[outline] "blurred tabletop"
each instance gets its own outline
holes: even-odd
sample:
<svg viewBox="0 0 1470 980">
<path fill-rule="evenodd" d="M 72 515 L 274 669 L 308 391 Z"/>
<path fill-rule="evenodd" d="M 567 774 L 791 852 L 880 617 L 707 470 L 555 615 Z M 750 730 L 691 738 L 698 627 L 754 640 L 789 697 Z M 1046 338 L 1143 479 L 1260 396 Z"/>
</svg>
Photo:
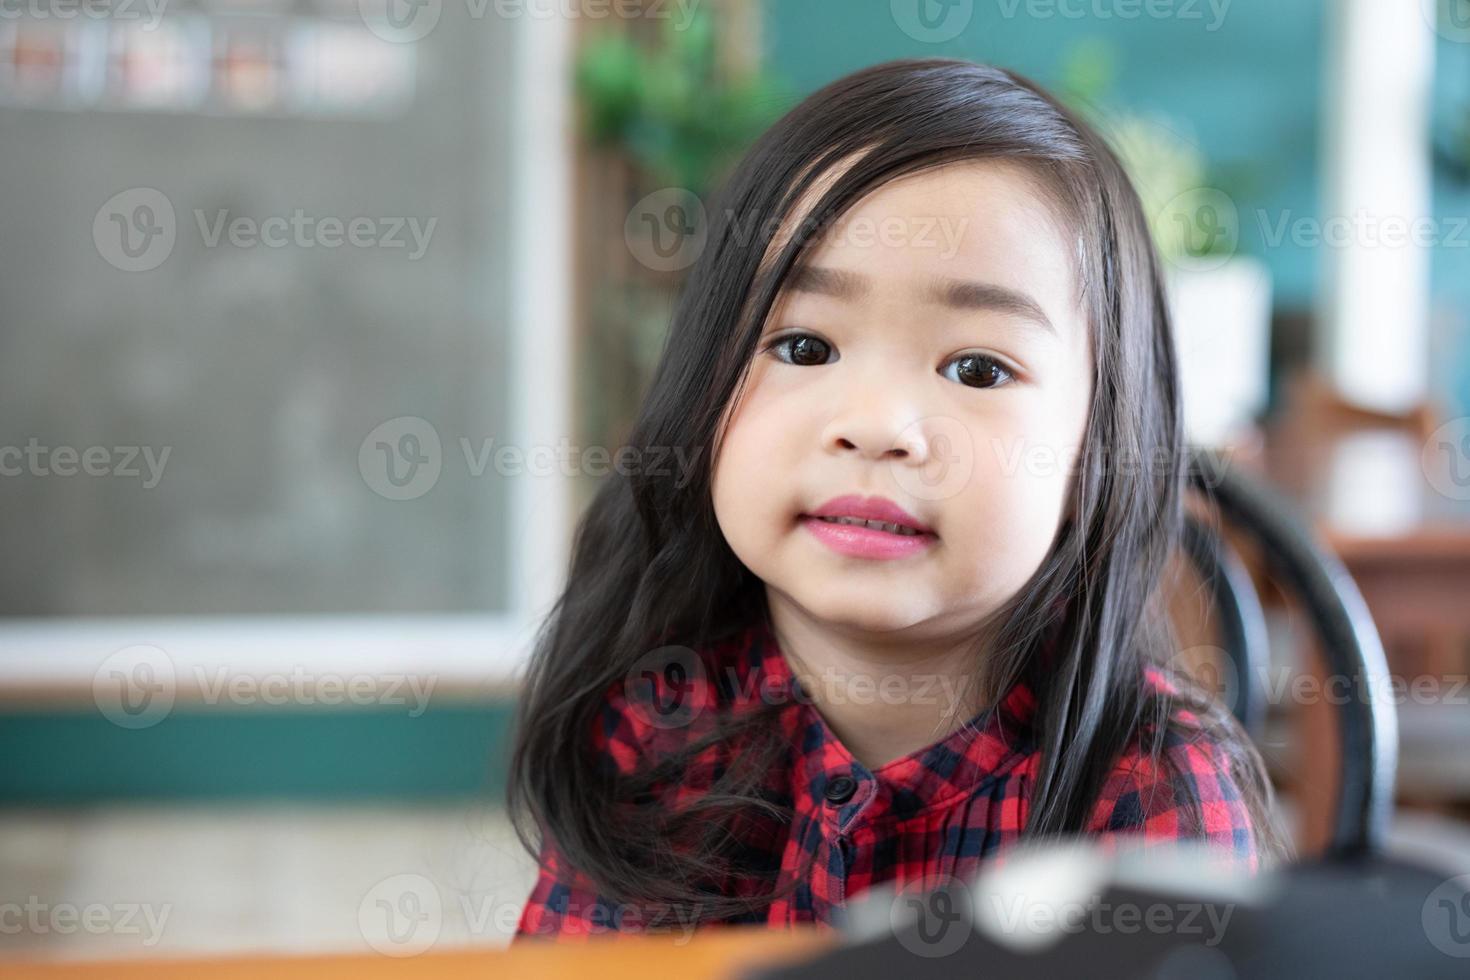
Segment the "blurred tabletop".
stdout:
<svg viewBox="0 0 1470 980">
<path fill-rule="evenodd" d="M 239 956 L 196 958 L 167 957 L 106 961 L 11 962 L 0 966 L 0 974 L 10 980 L 56 980 L 63 977 L 115 980 L 168 980 L 208 976 L 212 980 L 265 977 L 275 980 L 325 980 L 329 978 L 453 980 L 460 978 L 597 978 L 601 980 L 647 980 L 651 978 L 738 978 L 742 968 L 796 962 L 835 946 L 839 936 L 830 930 L 769 930 L 762 927 L 731 927 L 698 932 L 689 937 L 610 934 L 580 942 L 522 941 L 506 949 L 424 953 L 410 958 L 373 954 L 309 956 Z"/>
</svg>

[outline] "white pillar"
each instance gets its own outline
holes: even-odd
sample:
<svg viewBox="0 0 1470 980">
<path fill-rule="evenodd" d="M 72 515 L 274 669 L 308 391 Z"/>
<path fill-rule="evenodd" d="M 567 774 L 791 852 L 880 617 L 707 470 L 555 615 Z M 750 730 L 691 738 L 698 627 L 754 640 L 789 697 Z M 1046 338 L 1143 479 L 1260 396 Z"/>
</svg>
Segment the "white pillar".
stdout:
<svg viewBox="0 0 1470 980">
<path fill-rule="evenodd" d="M 516 418 L 513 429 L 526 441 L 527 471 L 511 478 L 512 609 L 537 625 L 561 591 L 572 539 L 572 481 L 556 466 L 546 466 L 545 449 L 569 444 L 571 433 L 572 323 L 572 200 L 575 135 L 572 81 L 576 19 L 559 15 L 521 17 L 516 24 L 514 111 L 512 136 L 514 197 L 511 204 L 512 277 L 511 382 Z"/>
<path fill-rule="evenodd" d="M 1429 279 L 1431 245 L 1415 244 L 1415 230 L 1438 238 L 1432 219 L 1429 121 L 1435 34 L 1416 0 L 1336 0 L 1326 5 L 1327 34 L 1322 147 L 1321 253 L 1323 268 L 1318 366 L 1348 401 L 1384 411 L 1405 410 L 1426 396 L 1428 381 Z"/>
</svg>

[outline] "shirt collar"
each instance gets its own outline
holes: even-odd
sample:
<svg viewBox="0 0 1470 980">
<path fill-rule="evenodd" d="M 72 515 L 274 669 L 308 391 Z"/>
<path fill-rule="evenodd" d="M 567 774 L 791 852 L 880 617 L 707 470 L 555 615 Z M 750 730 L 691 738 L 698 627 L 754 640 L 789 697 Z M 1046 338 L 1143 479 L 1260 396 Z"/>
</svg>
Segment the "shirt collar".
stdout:
<svg viewBox="0 0 1470 980">
<path fill-rule="evenodd" d="M 870 770 L 851 755 L 807 696 L 794 697 L 785 717 L 794 750 L 797 807 L 819 811 L 843 830 L 857 820 L 867 821 L 888 814 L 901 818 L 942 803 L 962 793 L 973 794 L 1004 773 L 1033 750 L 1031 723 L 1037 698 L 1024 680 L 1017 680 L 1000 699 L 940 740 Z M 796 692 L 796 680 L 767 619 L 763 617 L 747 633 L 748 668 L 762 673 L 766 687 Z M 838 781 L 844 777 L 857 784 L 847 802 L 831 802 L 841 799 L 846 786 Z"/>
</svg>

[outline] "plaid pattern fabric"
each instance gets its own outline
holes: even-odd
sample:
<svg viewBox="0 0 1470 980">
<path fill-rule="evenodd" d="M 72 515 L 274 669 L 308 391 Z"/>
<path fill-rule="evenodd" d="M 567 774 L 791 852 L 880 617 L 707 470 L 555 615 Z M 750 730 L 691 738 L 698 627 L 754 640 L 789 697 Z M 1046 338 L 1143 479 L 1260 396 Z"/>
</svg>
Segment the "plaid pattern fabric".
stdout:
<svg viewBox="0 0 1470 980">
<path fill-rule="evenodd" d="M 770 771 L 766 786 L 795 807 L 794 819 L 760 856 L 762 864 L 779 869 L 778 886 L 801 874 L 806 878 L 790 894 L 771 902 L 763 921 L 772 927 L 806 923 L 831 926 L 845 901 L 878 884 L 927 888 L 925 883 L 972 877 L 983 861 L 997 861 L 1022 830 L 1041 757 L 1029 724 L 1037 699 L 1027 684 L 1017 683 L 1000 702 L 938 742 L 871 770 L 849 754 L 808 698 L 791 696 L 800 689 L 766 621 L 730 641 L 710 648 L 686 665 L 678 716 L 659 715 L 659 703 L 627 695 L 639 686 L 619 684 L 610 692 L 591 737 L 597 753 L 623 773 L 706 731 L 717 711 L 737 711 L 770 698 L 783 698 L 779 717 L 791 749 L 786 765 Z M 1192 788 L 1202 805 L 1204 840 L 1225 865 L 1255 873 L 1260 861 L 1248 811 L 1218 749 L 1208 740 L 1169 732 L 1165 750 L 1174 771 L 1150 764 L 1140 745 L 1125 753 L 1103 785 L 1088 834 L 1105 848 L 1198 840 L 1184 820 L 1184 795 Z M 549 835 L 539 856 L 540 872 L 518 924 L 517 938 L 534 935 L 576 938 L 599 932 L 640 930 L 635 911 L 606 902 L 589 880 L 565 863 Z M 672 795 L 678 805 L 709 784 L 712 766 L 696 765 Z M 648 699 L 664 696 L 656 675 L 649 675 Z M 1181 709 L 1176 716 L 1186 728 L 1198 720 Z M 1164 676 L 1150 670 L 1149 682 L 1168 688 Z"/>
</svg>

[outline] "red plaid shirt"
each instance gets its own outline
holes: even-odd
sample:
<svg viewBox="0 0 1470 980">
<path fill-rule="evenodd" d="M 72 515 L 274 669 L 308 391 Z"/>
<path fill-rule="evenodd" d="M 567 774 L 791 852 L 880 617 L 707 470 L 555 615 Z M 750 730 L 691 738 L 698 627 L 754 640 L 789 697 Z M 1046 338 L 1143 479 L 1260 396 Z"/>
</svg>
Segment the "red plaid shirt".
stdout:
<svg viewBox="0 0 1470 980">
<path fill-rule="evenodd" d="M 983 862 L 1019 840 L 1041 757 L 1029 723 L 1037 700 L 1025 682 L 1015 684 L 998 705 L 936 743 L 871 770 L 852 757 L 807 697 L 790 697 L 796 679 L 764 620 L 730 641 L 701 652 L 692 678 L 691 717 L 677 725 L 659 724 L 647 705 L 630 704 L 622 682 L 610 691 L 591 737 L 596 750 L 624 773 L 705 730 L 715 711 L 738 711 L 765 698 L 785 696 L 780 720 L 791 746 L 788 764 L 771 771 L 767 785 L 794 804 L 794 817 L 780 838 L 769 841 L 771 864 L 779 858 L 778 889 L 799 874 L 806 880 L 770 904 L 764 921 L 771 926 L 811 923 L 831 926 L 846 901 L 881 883 L 897 887 L 971 877 Z M 1127 841 L 1152 845 L 1195 837 L 1183 820 L 1180 779 L 1190 782 L 1202 806 L 1204 841 L 1231 867 L 1255 873 L 1260 860 L 1249 813 L 1217 747 L 1208 740 L 1169 732 L 1164 746 L 1175 773 L 1150 763 L 1139 741 L 1121 758 L 1103 786 L 1092 817 L 1089 835 L 1106 848 Z M 593 884 L 564 861 L 549 837 L 541 849 L 539 875 L 520 918 L 517 935 L 583 936 L 606 931 L 637 931 L 640 923 L 601 897 Z M 708 784 L 708 770 L 700 766 L 675 796 L 680 804 Z M 1198 733 L 1196 717 L 1181 708 L 1175 718 Z M 1164 676 L 1150 670 L 1149 682 L 1167 688 Z"/>
</svg>

